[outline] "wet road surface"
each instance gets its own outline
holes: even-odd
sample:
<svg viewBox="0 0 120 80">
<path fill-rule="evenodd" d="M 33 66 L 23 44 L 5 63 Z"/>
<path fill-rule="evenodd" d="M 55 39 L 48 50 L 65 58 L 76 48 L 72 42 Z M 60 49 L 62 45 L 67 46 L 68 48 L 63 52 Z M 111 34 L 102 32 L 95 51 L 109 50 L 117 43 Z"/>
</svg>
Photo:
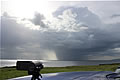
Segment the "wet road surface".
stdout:
<svg viewBox="0 0 120 80">
<path fill-rule="evenodd" d="M 110 71 L 86 71 L 84 72 L 64 72 L 56 73 L 42 74 L 43 78 L 40 80 L 107 80 L 105 77 L 105 75 L 111 73 Z M 24 76 L 26 77 L 21 77 L 10 79 L 8 80 L 31 80 L 31 76 Z"/>
</svg>

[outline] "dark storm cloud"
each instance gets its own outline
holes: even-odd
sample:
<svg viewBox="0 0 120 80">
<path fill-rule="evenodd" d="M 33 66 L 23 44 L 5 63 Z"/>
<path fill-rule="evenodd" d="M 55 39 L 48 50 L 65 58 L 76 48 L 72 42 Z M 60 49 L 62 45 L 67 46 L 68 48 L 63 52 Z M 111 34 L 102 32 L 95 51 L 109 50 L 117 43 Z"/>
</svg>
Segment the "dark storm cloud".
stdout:
<svg viewBox="0 0 120 80">
<path fill-rule="evenodd" d="M 120 48 L 120 36 L 119 38 L 120 30 L 120 23 L 111 24 L 107 24 L 103 23 L 97 15 L 92 12 L 86 7 L 77 8 L 73 7 L 62 7 L 57 10 L 54 14 L 56 21 L 54 22 L 51 21 L 47 26 L 48 26 L 46 31 L 32 30 L 25 27 L 25 25 L 16 22 L 16 20 L 3 16 L 2 17 L 2 58 L 15 58 L 34 59 L 50 59 L 67 60 L 80 60 L 95 59 L 100 58 L 98 57 L 102 55 L 105 56 L 114 56 L 114 58 L 118 56 L 118 52 L 117 52 L 113 49 L 118 48 Z M 35 25 L 39 25 L 43 27 L 47 25 L 41 21 L 45 19 L 38 12 L 32 20 L 31 20 Z M 52 56 L 55 54 L 56 58 Z"/>
<path fill-rule="evenodd" d="M 115 14 L 111 16 L 111 18 L 115 18 L 120 17 L 120 14 Z"/>
<path fill-rule="evenodd" d="M 68 32 L 64 33 L 64 38 L 62 35 L 61 39 L 62 37 L 61 41 L 57 40 L 58 42 L 55 48 L 57 55 L 58 59 L 67 60 L 76 60 L 85 59 L 89 59 L 88 55 L 93 55 L 91 56 L 98 55 L 97 57 L 99 57 L 100 54 L 103 54 L 103 56 L 112 56 L 118 54 L 117 52 L 113 51 L 108 53 L 108 49 L 109 50 L 116 48 L 119 48 L 120 42 L 119 33 L 120 35 L 120 28 L 119 30 L 120 23 L 112 24 L 108 24 L 102 23 L 102 22 L 98 16 L 90 11 L 87 7 L 83 8 L 67 7 L 62 7 L 57 10 L 57 11 L 53 13 L 54 16 L 59 18 L 59 16 L 63 15 L 64 11 L 69 9 L 70 10 L 74 13 L 77 14 L 77 17 L 74 18 L 77 20 L 76 23 L 82 23 L 81 27 L 82 26 L 87 25 L 88 29 L 77 32 Z M 76 29 L 79 29 L 79 26 L 74 26 L 78 28 Z M 60 34 L 59 36 L 61 36 Z M 63 56 L 64 55 L 66 56 Z"/>
<path fill-rule="evenodd" d="M 4 12 L 3 15 L 5 17 L 9 17 L 8 13 L 6 12 Z"/>
<path fill-rule="evenodd" d="M 43 28 L 47 27 L 42 20 L 46 19 L 45 18 L 42 14 L 36 12 L 33 19 L 30 20 L 33 24 L 38 25 Z"/>
</svg>

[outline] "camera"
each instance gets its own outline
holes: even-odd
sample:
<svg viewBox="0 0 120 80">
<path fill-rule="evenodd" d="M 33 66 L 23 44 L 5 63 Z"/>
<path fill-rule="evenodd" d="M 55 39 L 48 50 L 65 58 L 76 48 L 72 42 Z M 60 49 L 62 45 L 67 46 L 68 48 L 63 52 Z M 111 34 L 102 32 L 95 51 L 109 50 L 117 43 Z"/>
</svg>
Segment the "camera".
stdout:
<svg viewBox="0 0 120 80">
<path fill-rule="evenodd" d="M 39 72 L 40 72 L 41 69 L 43 69 L 43 64 L 41 62 L 35 61 L 17 61 L 16 65 L 16 69 L 19 70 L 21 70 L 28 71 L 28 75 L 33 75 L 36 71 Z"/>
</svg>

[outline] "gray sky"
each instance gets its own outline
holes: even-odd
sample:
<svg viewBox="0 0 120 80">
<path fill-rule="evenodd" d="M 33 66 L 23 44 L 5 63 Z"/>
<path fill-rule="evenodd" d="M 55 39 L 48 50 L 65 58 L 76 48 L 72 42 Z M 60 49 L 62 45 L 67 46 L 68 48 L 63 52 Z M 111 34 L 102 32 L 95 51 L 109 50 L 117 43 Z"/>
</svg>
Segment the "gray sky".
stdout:
<svg viewBox="0 0 120 80">
<path fill-rule="evenodd" d="M 1 10 L 2 8 L 1 15 L 1 58 L 4 59 L 33 59 L 54 60 L 105 60 L 120 59 L 120 6 L 120 2 L 118 1 L 63 1 L 62 2 L 58 1 L 45 1 L 41 1 L 35 0 L 37 1 L 31 0 L 32 1 L 24 0 L 16 0 L 18 1 L 12 0 L 4 0 L 0 3 L 2 4 Z"/>
</svg>

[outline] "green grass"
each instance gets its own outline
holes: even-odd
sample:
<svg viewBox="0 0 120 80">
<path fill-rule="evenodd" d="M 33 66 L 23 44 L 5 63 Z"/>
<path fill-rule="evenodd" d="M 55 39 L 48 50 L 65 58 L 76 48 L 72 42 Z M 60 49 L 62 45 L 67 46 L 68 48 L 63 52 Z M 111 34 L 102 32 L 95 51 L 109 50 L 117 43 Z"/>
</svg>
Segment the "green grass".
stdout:
<svg viewBox="0 0 120 80">
<path fill-rule="evenodd" d="M 43 68 L 41 72 L 42 74 L 47 73 L 51 73 L 62 72 L 66 72 L 81 71 L 113 71 L 120 65 L 95 65 L 93 66 L 77 66 L 63 67 L 45 67 L 44 70 Z M 0 80 L 4 80 L 17 77 L 24 76 L 28 75 L 27 71 L 22 71 L 16 70 L 16 68 L 15 67 L 11 68 L 7 67 L 5 68 L 0 68 Z"/>
</svg>

